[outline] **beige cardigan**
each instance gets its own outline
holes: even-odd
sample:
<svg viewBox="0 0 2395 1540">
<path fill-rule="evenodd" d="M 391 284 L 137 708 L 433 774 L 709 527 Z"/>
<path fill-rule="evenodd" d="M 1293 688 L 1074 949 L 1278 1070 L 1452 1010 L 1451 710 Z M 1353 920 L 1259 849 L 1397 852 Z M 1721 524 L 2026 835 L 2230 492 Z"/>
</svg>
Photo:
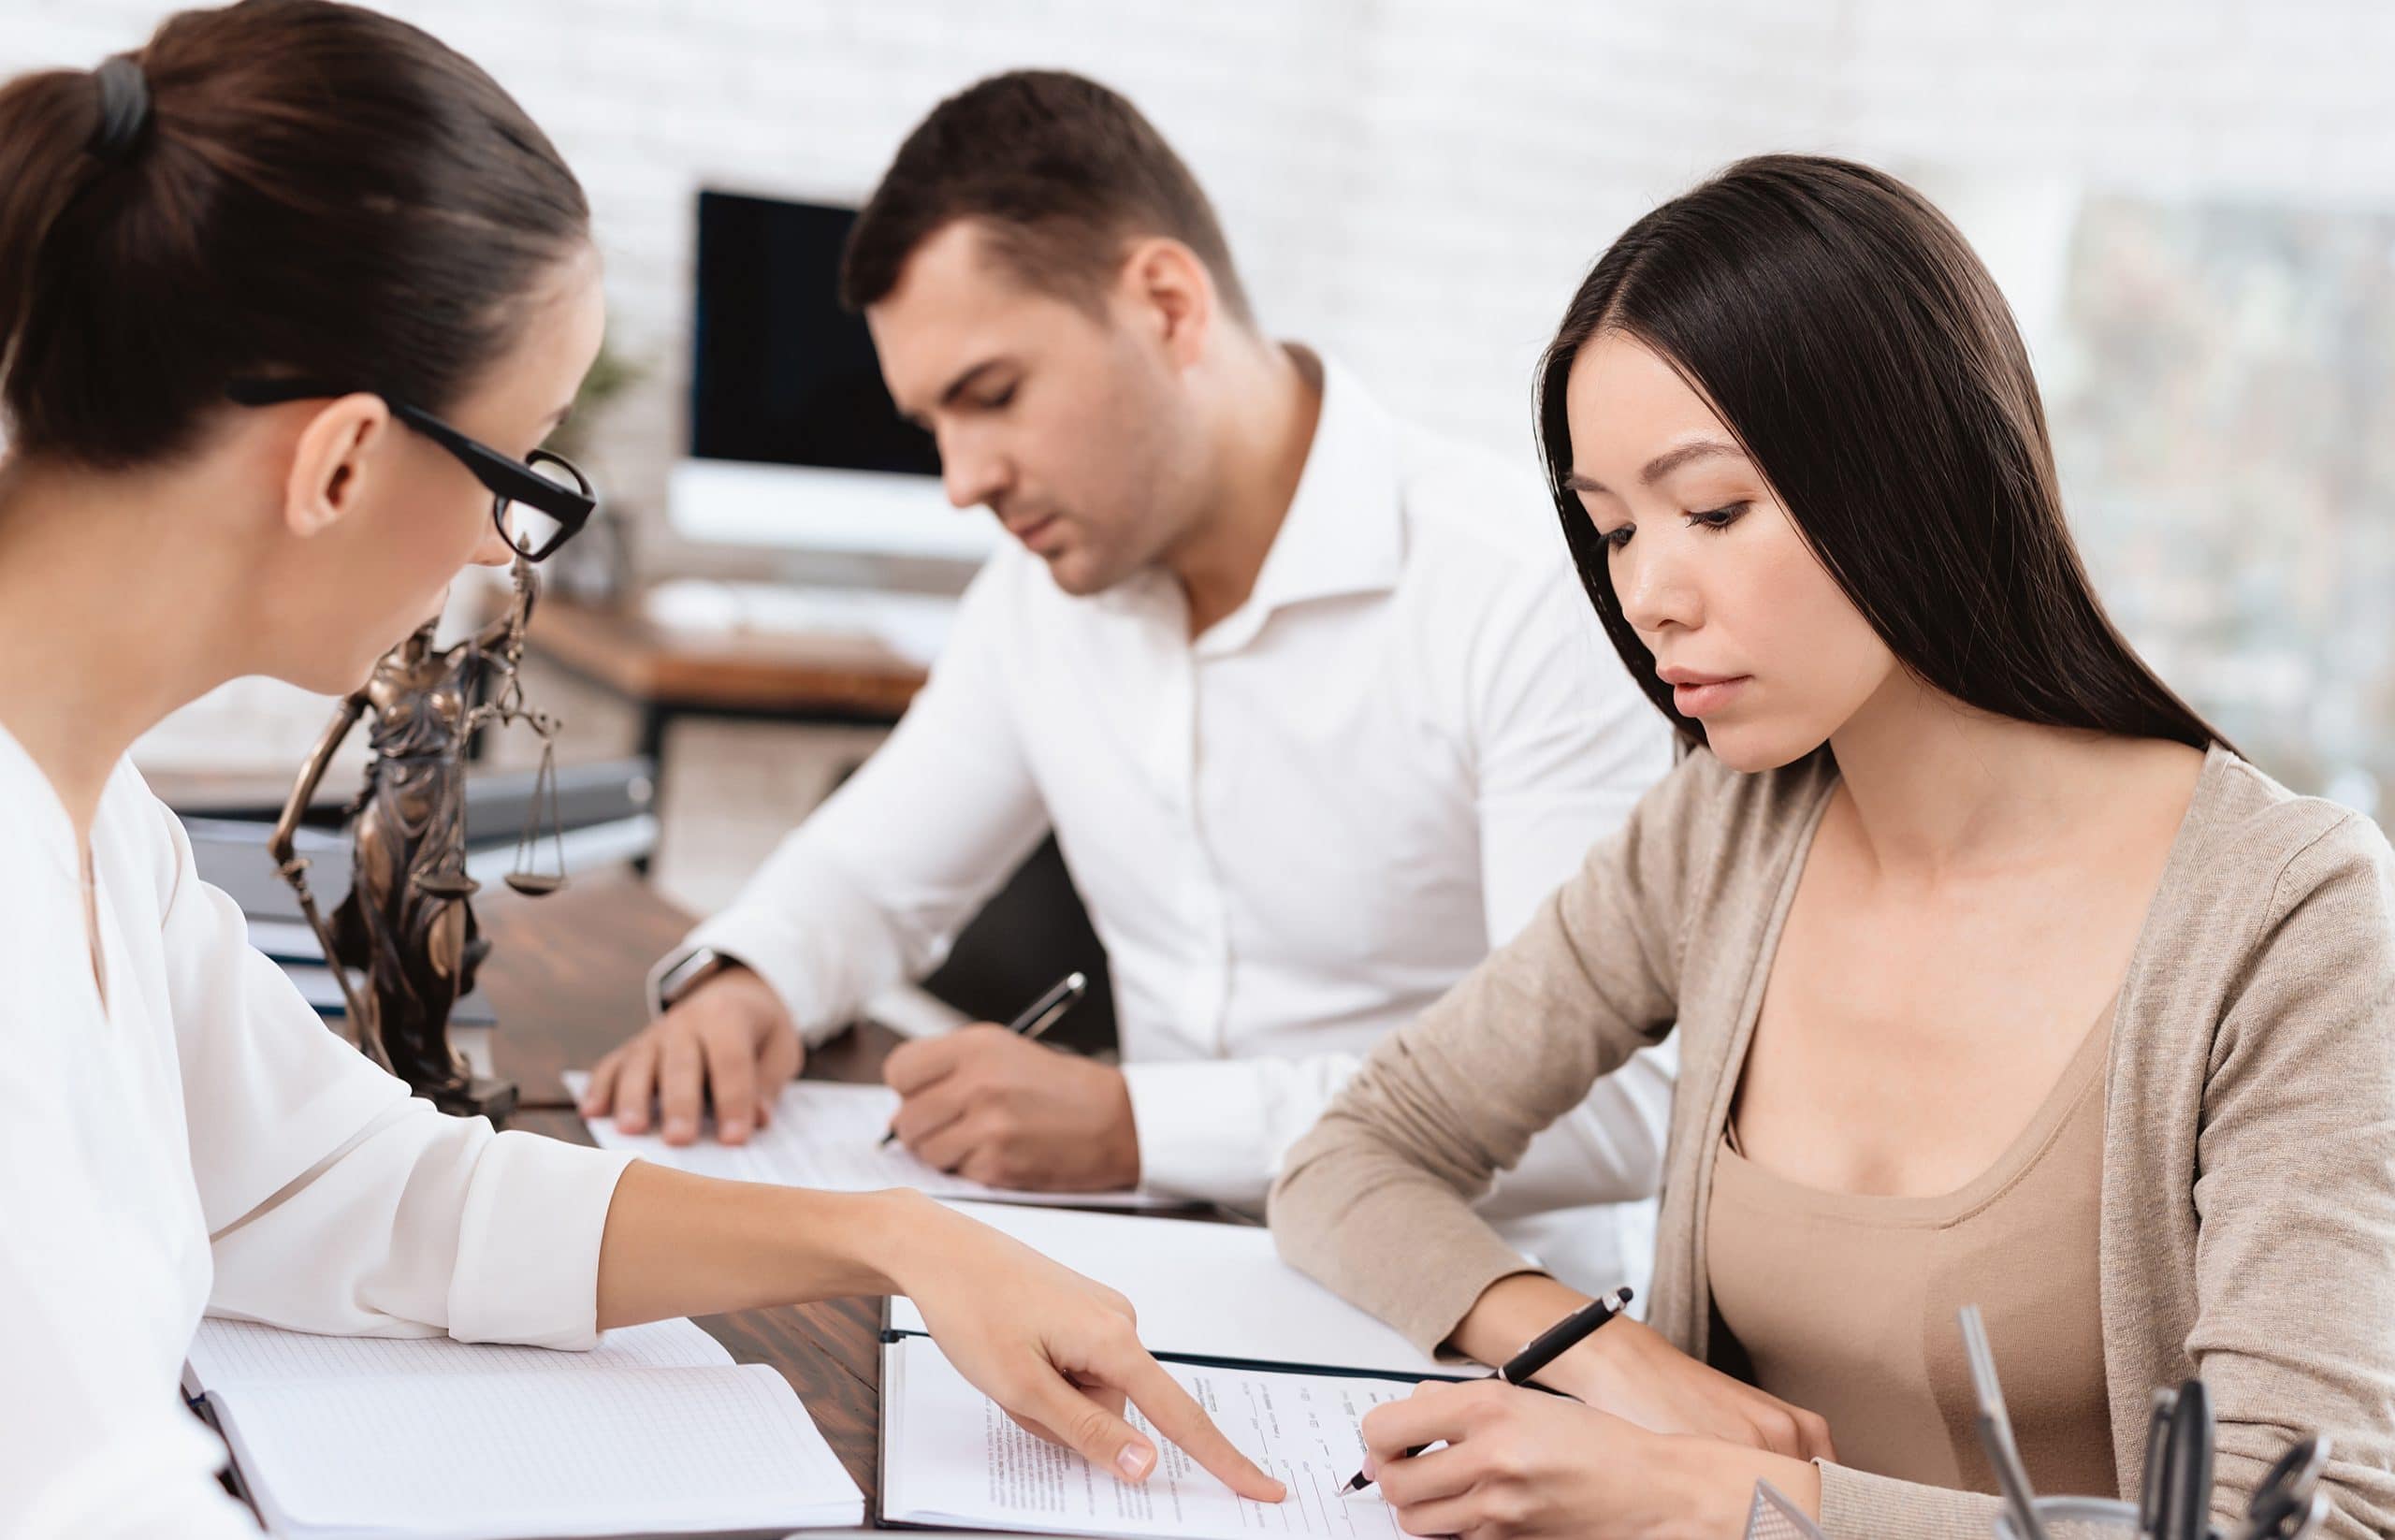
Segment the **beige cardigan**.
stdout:
<svg viewBox="0 0 2395 1540">
<path fill-rule="evenodd" d="M 2333 1434 L 2329 1534 L 2359 1537 L 2395 1533 L 2395 854 L 2371 821 L 2321 800 L 2297 797 L 2226 750 L 2212 749 L 2123 981 L 2107 1072 L 2100 1229 L 2101 1311 L 2115 1466 L 2126 1493 L 2137 1489 L 2150 1389 L 2201 1372 L 2220 1417 L 2217 1517 L 2242 1520 L 2247 1495 L 2287 1438 L 2315 1429 Z M 1669 1142 L 1650 1321 L 1667 1339 L 1703 1359 L 1713 1323 L 1704 1242 L 1713 1165 L 1780 929 L 1836 772 L 1825 753 L 1765 775 L 1736 774 L 1699 750 L 1656 788 L 1528 926 L 1420 1018 L 1381 1042 L 1315 1129 L 1290 1151 L 1270 1207 L 1283 1256 L 1427 1347 L 1441 1344 L 1488 1284 L 1526 1268 L 1466 1206 L 1537 1132 L 1580 1101 L 1593 1082 L 1678 1024 L 1683 1057 Z M 1984 1540 L 1996 1500 L 1823 1465 L 1823 1527 L 1840 1540 Z"/>
</svg>

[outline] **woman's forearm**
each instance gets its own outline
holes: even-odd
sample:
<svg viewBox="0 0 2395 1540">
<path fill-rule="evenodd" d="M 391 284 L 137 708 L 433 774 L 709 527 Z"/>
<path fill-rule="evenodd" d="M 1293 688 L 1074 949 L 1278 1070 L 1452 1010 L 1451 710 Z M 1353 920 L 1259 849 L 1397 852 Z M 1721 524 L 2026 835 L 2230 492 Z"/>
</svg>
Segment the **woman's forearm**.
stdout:
<svg viewBox="0 0 2395 1540">
<path fill-rule="evenodd" d="M 914 1191 L 843 1194 L 710 1179 L 635 1160 L 615 1188 L 601 1245 L 597 1292 L 598 1326 L 606 1329 L 678 1315 L 715 1314 L 806 1300 L 894 1292 L 894 1272 L 907 1247 L 940 1217 L 936 1205 Z"/>
<path fill-rule="evenodd" d="M 1502 1278 L 1485 1289 L 1457 1327 L 1449 1342 L 1455 1349 L 1482 1363 L 1498 1368 L 1537 1336 L 1589 1302 L 1589 1297 L 1543 1273 L 1525 1271 Z"/>
<path fill-rule="evenodd" d="M 951 1363 L 1021 1424 L 1044 1430 L 1096 1465 L 1142 1481 L 1159 1465 L 1154 1438 L 1122 1420 L 1125 1401 L 1139 1407 L 1152 1428 L 1247 1499 L 1279 1503 L 1286 1490 L 1235 1447 L 1188 1392 L 1139 1347 L 1128 1303 L 1119 1295 L 913 1190 L 841 1194 L 714 1180 L 633 1161 L 615 1187 L 601 1243 L 596 1315 L 602 1329 L 674 1315 L 704 1315 L 841 1296 L 905 1293 L 915 1300 Z"/>
</svg>

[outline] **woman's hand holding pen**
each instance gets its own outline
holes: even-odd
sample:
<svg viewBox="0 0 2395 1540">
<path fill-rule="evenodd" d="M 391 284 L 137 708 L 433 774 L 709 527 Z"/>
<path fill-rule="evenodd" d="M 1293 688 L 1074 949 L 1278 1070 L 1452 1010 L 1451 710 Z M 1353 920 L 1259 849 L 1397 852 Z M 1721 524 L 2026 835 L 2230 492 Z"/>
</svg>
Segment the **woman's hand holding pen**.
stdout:
<svg viewBox="0 0 2395 1540">
<path fill-rule="evenodd" d="M 916 1229 L 898 1251 L 891 1270 L 895 1290 L 912 1298 L 951 1363 L 1029 1432 L 1075 1450 L 1097 1467 L 1135 1482 L 1146 1479 L 1158 1462 L 1155 1446 L 1122 1417 L 1126 1399 L 1164 1435 L 1236 1492 L 1258 1502 L 1279 1503 L 1286 1489 L 1238 1451 L 1196 1402 L 1138 1343 L 1131 1305 L 1119 1294 L 974 1221 L 926 1202 Z"/>
<path fill-rule="evenodd" d="M 1544 1379 L 1575 1398 L 1660 1433 L 1698 1435 L 1800 1460 L 1836 1459 L 1830 1431 L 1822 1418 L 1691 1358 L 1642 1322 L 1625 1320 L 1557 1363 Z"/>
<path fill-rule="evenodd" d="M 1800 1460 L 1836 1458 L 1825 1420 L 1690 1358 L 1641 1321 L 1625 1318 L 1614 1321 L 1558 1358 L 1535 1376 L 1539 1382 L 1655 1433 L 1691 1435 L 1739 1445 Z M 1456 1345 L 1473 1358 L 1498 1363 L 1539 1329 L 1575 1308 L 1583 1297 L 1549 1277 L 1519 1274 L 1500 1281 L 1484 1292 L 1456 1333 Z"/>
<path fill-rule="evenodd" d="M 1709 1439 L 1658 1434 L 1573 1400 L 1492 1380 L 1423 1383 L 1410 1398 L 1373 1408 L 1362 1420 L 1370 1471 L 1407 1533 L 1499 1540 L 1565 1534 L 1603 1540 L 1675 1540 L 1683 1535 L 1736 1535 L 1747 1518 L 1756 1479 L 1767 1479 L 1808 1512 L 1819 1512 L 1818 1475 L 1810 1464 Z M 1444 1446 L 1408 1459 L 1404 1451 L 1424 1445 Z"/>
</svg>

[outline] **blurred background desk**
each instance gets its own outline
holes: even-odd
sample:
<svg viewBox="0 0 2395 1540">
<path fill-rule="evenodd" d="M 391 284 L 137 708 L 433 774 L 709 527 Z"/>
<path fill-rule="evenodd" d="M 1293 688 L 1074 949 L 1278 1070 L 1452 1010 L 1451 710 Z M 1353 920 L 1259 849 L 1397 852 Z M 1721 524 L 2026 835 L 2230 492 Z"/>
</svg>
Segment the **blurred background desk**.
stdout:
<svg viewBox="0 0 2395 1540">
<path fill-rule="evenodd" d="M 553 666 L 629 708 L 636 721 L 632 752 L 651 765 L 659 806 L 672 764 L 667 735 L 676 722 L 689 718 L 805 726 L 888 727 L 895 723 L 926 678 L 925 670 L 874 636 L 836 631 L 770 632 L 738 630 L 695 632 L 660 624 L 637 608 L 590 606 L 562 597 L 544 600 L 527 639 L 530 660 Z M 844 778 L 864 757 L 862 752 L 830 768 L 831 784 Z M 637 871 L 648 871 L 652 851 L 634 862 Z"/>
<path fill-rule="evenodd" d="M 747 631 L 698 634 L 661 625 L 636 609 L 588 606 L 562 597 L 544 601 L 528 637 L 530 653 L 607 692 L 637 712 L 640 724 L 636 750 L 665 771 L 665 734 L 676 719 L 692 716 L 811 725 L 833 724 L 887 726 L 895 722 L 924 681 L 925 670 L 875 637 L 836 632 L 768 633 Z"/>
</svg>

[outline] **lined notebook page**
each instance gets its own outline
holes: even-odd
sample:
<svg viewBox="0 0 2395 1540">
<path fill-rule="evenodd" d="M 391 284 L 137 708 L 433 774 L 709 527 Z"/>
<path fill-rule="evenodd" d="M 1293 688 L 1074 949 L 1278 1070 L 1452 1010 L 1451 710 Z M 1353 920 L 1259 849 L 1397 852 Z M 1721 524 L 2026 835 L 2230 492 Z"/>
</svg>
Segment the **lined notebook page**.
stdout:
<svg viewBox="0 0 2395 1540">
<path fill-rule="evenodd" d="M 879 1145 L 899 1103 L 896 1093 L 881 1086 L 801 1080 L 783 1088 L 769 1123 L 741 1146 L 723 1145 L 709 1133 L 694 1145 L 670 1146 L 655 1134 L 623 1134 L 611 1117 L 590 1121 L 589 1131 L 602 1148 L 630 1152 L 650 1162 L 713 1177 L 839 1191 L 869 1191 L 909 1186 L 936 1197 L 1070 1207 L 1173 1209 L 1192 1206 L 1180 1199 L 1131 1191 L 1095 1193 L 1032 1193 L 996 1188 L 945 1173 L 918 1159 L 900 1145 Z M 565 1072 L 562 1082 L 578 1101 L 588 1084 L 587 1071 Z"/>
<path fill-rule="evenodd" d="M 262 1324 L 210 1317 L 202 1320 L 187 1354 L 187 1385 L 204 1391 L 260 1381 L 404 1374 L 455 1374 L 727 1366 L 734 1361 L 723 1347 L 689 1320 L 676 1318 L 611 1330 L 588 1352 L 562 1352 L 523 1345 L 461 1343 L 445 1337 L 399 1338 L 334 1337 L 294 1331 Z"/>
<path fill-rule="evenodd" d="M 864 1499 L 788 1384 L 772 1368 L 751 1365 L 708 1369 L 620 1369 L 586 1372 L 256 1381 L 218 1396 L 219 1419 L 275 1532 L 488 1537 L 599 1535 L 859 1524 Z"/>
</svg>

